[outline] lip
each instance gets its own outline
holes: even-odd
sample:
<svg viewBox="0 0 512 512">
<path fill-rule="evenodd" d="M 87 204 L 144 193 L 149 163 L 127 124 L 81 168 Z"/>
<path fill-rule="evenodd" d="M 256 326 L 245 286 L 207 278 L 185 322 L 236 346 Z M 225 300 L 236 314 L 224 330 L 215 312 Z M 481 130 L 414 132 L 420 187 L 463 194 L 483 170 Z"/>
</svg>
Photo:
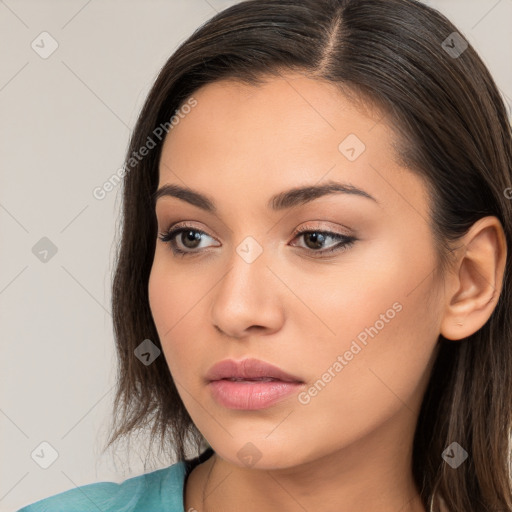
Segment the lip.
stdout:
<svg viewBox="0 0 512 512">
<path fill-rule="evenodd" d="M 284 399 L 289 395 L 298 391 L 305 384 L 301 379 L 275 366 L 260 360 L 251 358 L 239 361 L 229 360 L 222 361 L 212 366 L 207 373 L 206 378 L 214 399 L 221 405 L 227 408 L 234 409 L 254 410 L 266 408 Z"/>
<path fill-rule="evenodd" d="M 286 382 L 293 382 L 298 383 L 303 382 L 299 377 L 292 375 L 277 367 L 264 361 L 252 358 L 248 358 L 238 361 L 230 359 L 224 360 L 212 366 L 207 373 L 206 377 L 208 381 L 214 381 L 233 378 L 238 379 L 244 379 L 248 380 L 262 378 L 270 378 Z"/>
</svg>

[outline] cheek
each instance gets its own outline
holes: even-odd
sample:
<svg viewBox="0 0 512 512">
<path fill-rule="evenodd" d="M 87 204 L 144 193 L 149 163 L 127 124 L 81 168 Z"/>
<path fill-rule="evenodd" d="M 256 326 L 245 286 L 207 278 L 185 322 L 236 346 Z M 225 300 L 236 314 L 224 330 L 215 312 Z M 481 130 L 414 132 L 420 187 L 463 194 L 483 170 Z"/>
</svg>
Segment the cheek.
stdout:
<svg viewBox="0 0 512 512">
<path fill-rule="evenodd" d="M 402 417 L 404 422 L 398 427 L 406 436 L 407 425 L 416 421 L 427 382 L 434 352 L 436 336 L 430 327 L 423 310 L 415 308 L 411 300 L 402 300 L 403 309 L 380 330 L 374 321 L 369 322 L 359 332 L 367 335 L 363 344 L 357 336 L 341 339 L 335 348 L 331 347 L 321 355 L 310 355 L 311 366 L 315 366 L 316 376 L 309 382 L 310 386 L 300 398 L 295 417 L 297 428 L 307 426 L 307 432 L 315 432 L 308 441 L 313 451 L 329 453 L 333 447 L 342 448 L 380 429 L 386 424 L 393 418 Z M 369 311 L 368 320 L 374 316 Z M 341 363 L 337 356 L 342 356 Z"/>
<path fill-rule="evenodd" d="M 417 235 L 415 244 L 409 244 L 410 233 L 393 236 L 392 230 L 370 240 L 365 240 L 341 256 L 341 263 L 313 272 L 303 272 L 299 278 L 284 267 L 280 269 L 287 283 L 299 283 L 293 289 L 304 305 L 289 303 L 290 318 L 299 333 L 308 333 L 316 338 L 315 343 L 300 343 L 306 360 L 324 360 L 325 351 L 332 359 L 332 353 L 341 354 L 350 348 L 351 342 L 357 339 L 363 344 L 383 346 L 388 351 L 393 351 L 396 358 L 403 348 L 420 343 L 422 329 L 427 329 L 427 338 L 432 334 L 429 330 L 438 312 L 434 311 L 428 300 L 434 286 L 431 275 L 435 265 L 435 257 L 429 243 L 430 238 L 427 231 L 418 233 L 418 228 L 412 227 L 408 230 Z"/>
<path fill-rule="evenodd" d="M 156 255 L 149 279 L 148 288 L 149 303 L 153 318 L 159 337 L 164 355 L 173 377 L 181 380 L 184 368 L 191 367 L 186 363 L 194 360 L 194 356 L 191 352 L 194 347 L 194 343 L 180 343 L 179 341 L 189 339 L 191 334 L 189 322 L 194 318 L 194 307 L 198 301 L 197 283 L 194 283 L 193 277 L 187 275 L 187 279 L 183 279 L 183 274 L 166 264 L 165 258 Z"/>
<path fill-rule="evenodd" d="M 426 383 L 438 336 L 438 318 L 441 311 L 429 300 L 436 285 L 432 279 L 431 272 L 434 268 L 435 260 L 428 244 L 429 237 L 425 235 L 424 240 L 412 250 L 399 243 L 379 248 L 377 241 L 368 252 L 361 251 L 352 259 L 347 259 L 347 264 L 322 292 L 307 296 L 322 319 L 323 326 L 317 319 L 314 323 L 298 320 L 299 332 L 312 334 L 314 325 L 320 331 L 326 324 L 333 333 L 318 339 L 314 346 L 307 343 L 301 345 L 301 359 L 309 361 L 309 387 L 302 397 L 304 421 L 318 423 L 313 428 L 323 429 L 326 433 L 335 428 L 339 439 L 370 431 L 405 406 L 417 414 Z"/>
</svg>

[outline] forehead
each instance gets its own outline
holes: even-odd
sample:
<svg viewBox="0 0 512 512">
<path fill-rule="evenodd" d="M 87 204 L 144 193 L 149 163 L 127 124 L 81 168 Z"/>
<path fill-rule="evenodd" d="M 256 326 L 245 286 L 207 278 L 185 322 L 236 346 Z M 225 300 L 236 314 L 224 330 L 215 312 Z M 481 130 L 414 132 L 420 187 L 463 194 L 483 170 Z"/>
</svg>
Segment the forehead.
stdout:
<svg viewBox="0 0 512 512">
<path fill-rule="evenodd" d="M 391 134 L 383 122 L 372 136 L 371 131 L 382 117 L 379 111 L 366 109 L 363 113 L 360 103 L 344 96 L 334 84 L 310 78 L 300 73 L 266 78 L 262 84 L 250 85 L 231 80 L 224 80 L 205 85 L 192 94 L 197 103 L 171 130 L 165 140 L 163 151 L 164 157 L 172 157 L 173 162 L 181 165 L 193 160 L 196 165 L 205 160 L 211 163 L 225 160 L 237 153 L 248 158 L 256 159 L 267 167 L 274 164 L 283 169 L 285 162 L 318 159 L 336 159 L 340 156 L 339 145 L 349 134 L 354 134 L 378 152 L 390 150 Z M 191 153 L 191 146 L 197 149 Z"/>
<path fill-rule="evenodd" d="M 170 182 L 179 183 L 203 191 L 216 191 L 222 185 L 223 200 L 229 196 L 230 187 L 240 196 L 248 197 L 259 191 L 268 198 L 276 191 L 283 190 L 293 185 L 317 183 L 325 178 L 347 182 L 368 191 L 384 204 L 386 194 L 394 196 L 395 204 L 397 192 L 391 184 L 396 178 L 402 181 L 394 184 L 408 196 L 422 200 L 421 185 L 409 171 L 400 166 L 393 144 L 397 138 L 380 111 L 352 95 L 346 96 L 333 84 L 296 73 L 267 78 L 262 84 L 250 85 L 231 80 L 223 80 L 206 85 L 194 92 L 193 96 L 197 103 L 168 134 L 165 140 L 160 163 L 160 186 Z M 355 159 L 348 152 L 353 148 L 357 154 Z"/>
<path fill-rule="evenodd" d="M 202 87 L 193 94 L 198 104 L 172 131 L 168 138 L 171 145 L 174 139 L 177 143 L 192 133 L 195 138 L 202 136 L 220 146 L 225 140 L 221 129 L 229 131 L 230 141 L 251 142 L 250 134 L 244 128 L 255 134 L 263 141 L 274 140 L 277 135 L 280 143 L 289 142 L 296 145 L 300 140 L 323 137 L 330 131 L 334 139 L 343 135 L 347 128 L 353 132 L 362 134 L 383 118 L 382 114 L 374 105 L 359 98 L 352 92 L 349 98 L 334 84 L 298 73 L 262 78 L 263 83 L 252 85 L 233 80 L 223 80 L 208 84 Z"/>
</svg>

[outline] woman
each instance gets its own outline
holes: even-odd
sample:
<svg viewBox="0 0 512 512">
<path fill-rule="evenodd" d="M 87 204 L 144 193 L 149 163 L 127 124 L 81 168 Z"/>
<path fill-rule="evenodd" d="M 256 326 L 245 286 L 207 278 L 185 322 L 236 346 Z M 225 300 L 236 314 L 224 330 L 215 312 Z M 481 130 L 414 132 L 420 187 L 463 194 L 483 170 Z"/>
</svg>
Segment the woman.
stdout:
<svg viewBox="0 0 512 512">
<path fill-rule="evenodd" d="M 113 286 L 114 325 L 120 363 L 115 422 L 109 444 L 150 425 L 163 450 L 178 457 L 177 464 L 118 483 L 92 483 L 41 501 L 21 510 L 228 511 L 318 510 L 344 512 L 356 510 L 482 512 L 512 510 L 509 470 L 512 384 L 510 242 L 512 235 L 512 136 L 506 110 L 493 79 L 474 50 L 452 24 L 434 10 L 414 0 L 249 0 L 230 7 L 207 22 L 176 50 L 160 72 L 139 117 L 126 158 L 122 238 Z"/>
</svg>

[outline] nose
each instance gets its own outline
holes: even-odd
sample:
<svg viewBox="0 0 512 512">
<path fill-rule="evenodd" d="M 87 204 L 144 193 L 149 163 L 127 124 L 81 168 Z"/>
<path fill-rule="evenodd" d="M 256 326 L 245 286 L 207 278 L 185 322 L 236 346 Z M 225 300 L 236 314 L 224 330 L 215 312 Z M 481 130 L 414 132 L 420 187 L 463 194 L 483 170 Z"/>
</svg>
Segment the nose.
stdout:
<svg viewBox="0 0 512 512">
<path fill-rule="evenodd" d="M 264 252 L 254 261 L 248 263 L 235 251 L 228 269 L 214 290 L 212 310 L 212 321 L 217 330 L 233 338 L 242 338 L 256 334 L 264 335 L 273 333 L 280 329 L 284 320 L 283 302 L 281 296 L 283 289 L 283 284 L 269 267 Z"/>
</svg>

